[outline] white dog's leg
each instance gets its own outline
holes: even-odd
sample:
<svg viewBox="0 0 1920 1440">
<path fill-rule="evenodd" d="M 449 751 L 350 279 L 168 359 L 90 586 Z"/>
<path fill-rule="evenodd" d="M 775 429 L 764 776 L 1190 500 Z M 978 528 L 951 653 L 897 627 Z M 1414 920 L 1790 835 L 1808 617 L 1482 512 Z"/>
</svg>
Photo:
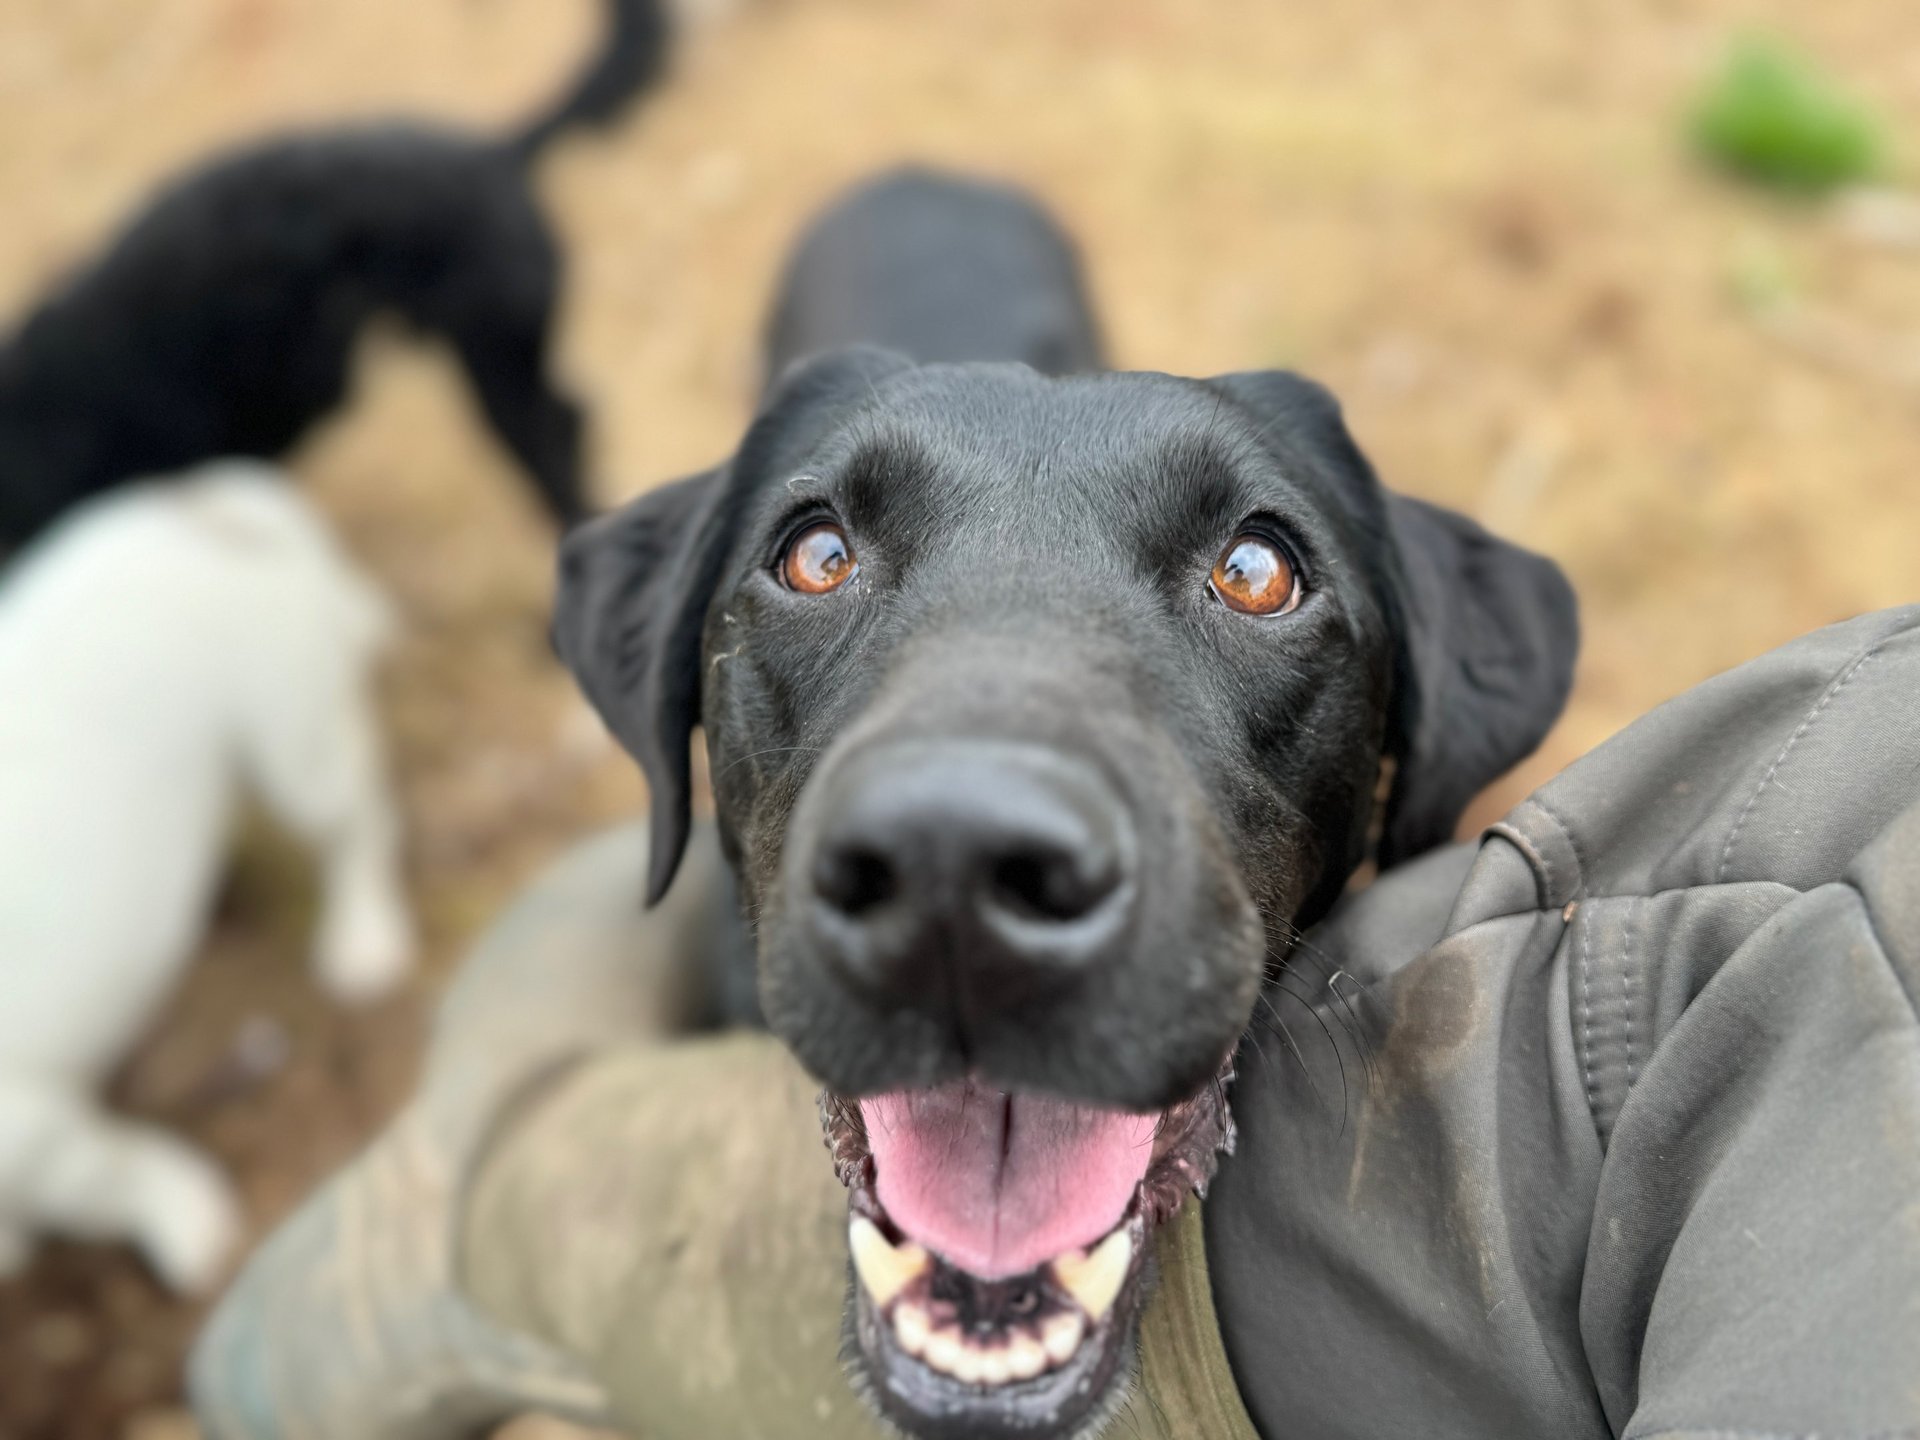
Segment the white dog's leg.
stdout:
<svg viewBox="0 0 1920 1440">
<path fill-rule="evenodd" d="M 412 971 L 416 941 L 399 861 L 399 825 L 388 784 L 373 707 L 364 682 L 358 678 L 299 698 L 311 709 L 268 727 L 257 741 L 258 779 L 267 805 L 277 819 L 316 850 L 321 868 L 321 906 L 314 944 L 316 974 L 330 994 L 344 1001 L 366 1001 L 387 993 Z"/>
<path fill-rule="evenodd" d="M 219 1279 L 243 1232 L 240 1209 L 225 1178 L 204 1155 L 158 1129 L 113 1118 L 82 1093 L 56 1085 L 0 1080 L 0 1211 L 10 1218 L 0 1233 L 12 1233 L 22 1244 L 23 1257 L 31 1232 L 59 1233 L 86 1240 L 123 1240 L 136 1244 L 164 1283 L 182 1294 L 206 1293 Z"/>
<path fill-rule="evenodd" d="M 416 943 L 398 863 L 397 829 L 383 794 L 363 799 L 364 810 L 320 842 L 324 846 L 321 912 L 314 943 L 314 968 L 323 986 L 337 999 L 348 1002 L 374 999 L 390 991 L 411 973 Z"/>
</svg>

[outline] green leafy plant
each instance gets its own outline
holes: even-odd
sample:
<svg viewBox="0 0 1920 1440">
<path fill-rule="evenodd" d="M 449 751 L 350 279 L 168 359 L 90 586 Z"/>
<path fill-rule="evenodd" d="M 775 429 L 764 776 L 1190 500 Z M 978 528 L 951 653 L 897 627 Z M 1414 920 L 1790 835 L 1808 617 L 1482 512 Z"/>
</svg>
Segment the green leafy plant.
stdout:
<svg viewBox="0 0 1920 1440">
<path fill-rule="evenodd" d="M 1886 147 L 1878 120 L 1863 106 L 1818 72 L 1810 63 L 1775 41 L 1750 35 L 1734 42 L 1722 67 L 1693 109 L 1692 130 L 1695 144 L 1714 163 L 1740 176 L 1785 189 L 1814 194 L 1874 175 L 1883 163 Z"/>
</svg>

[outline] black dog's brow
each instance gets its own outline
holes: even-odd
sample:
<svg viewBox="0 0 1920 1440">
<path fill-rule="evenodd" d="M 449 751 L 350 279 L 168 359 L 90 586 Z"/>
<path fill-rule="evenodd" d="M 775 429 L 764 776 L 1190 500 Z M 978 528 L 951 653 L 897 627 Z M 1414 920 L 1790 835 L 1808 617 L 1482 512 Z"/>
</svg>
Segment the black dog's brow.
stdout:
<svg viewBox="0 0 1920 1440">
<path fill-rule="evenodd" d="M 832 483 L 845 519 L 861 528 L 877 524 L 904 505 L 916 507 L 928 504 L 939 491 L 934 482 L 938 467 L 928 450 L 909 436 L 876 433 L 861 440 L 837 469 Z"/>
<path fill-rule="evenodd" d="M 1249 497 L 1244 475 L 1247 457 L 1244 448 L 1231 445 L 1215 434 L 1174 436 L 1165 443 L 1156 462 L 1168 482 L 1168 491 L 1186 512 L 1218 519 L 1247 505 Z"/>
<path fill-rule="evenodd" d="M 878 540 L 895 568 L 911 563 L 924 535 L 936 529 L 935 518 L 948 493 L 936 480 L 943 469 L 926 447 L 912 435 L 874 427 L 787 477 L 783 484 L 770 487 L 756 531 L 773 545 L 806 513 L 832 512 L 852 530 L 858 544 Z"/>
<path fill-rule="evenodd" d="M 910 437 L 876 434 L 861 439 L 843 457 L 808 466 L 789 474 L 778 488 L 778 508 L 809 504 L 833 506 L 854 524 L 877 516 L 910 489 L 925 486 L 935 468 L 930 456 Z"/>
<path fill-rule="evenodd" d="M 1204 433 L 1173 436 L 1146 459 L 1150 481 L 1147 502 L 1139 507 L 1130 525 L 1136 547 L 1153 573 L 1179 565 L 1228 541 L 1236 528 L 1256 512 L 1282 509 L 1274 482 L 1283 479 L 1271 464 L 1258 464 L 1245 447 L 1218 435 Z"/>
<path fill-rule="evenodd" d="M 873 507 L 883 504 L 890 494 L 904 485 L 925 481 L 932 467 L 931 460 L 922 447 L 908 438 L 899 436 L 875 436 L 862 441 L 849 457 L 842 472 L 842 490 L 845 503 L 850 507 Z"/>
</svg>

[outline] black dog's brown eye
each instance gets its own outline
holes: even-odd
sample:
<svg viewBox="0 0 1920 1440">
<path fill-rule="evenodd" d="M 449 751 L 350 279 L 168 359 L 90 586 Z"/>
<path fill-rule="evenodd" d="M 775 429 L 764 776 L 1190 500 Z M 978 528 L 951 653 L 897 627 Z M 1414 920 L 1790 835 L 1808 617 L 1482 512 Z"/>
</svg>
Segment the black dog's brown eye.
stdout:
<svg viewBox="0 0 1920 1440">
<path fill-rule="evenodd" d="M 824 521 L 808 526 L 789 543 L 781 565 L 781 573 L 786 584 L 794 590 L 811 594 L 825 593 L 838 587 L 852 575 L 856 567 L 855 558 L 845 532 L 835 523 Z"/>
<path fill-rule="evenodd" d="M 1299 603 L 1300 589 L 1293 565 L 1281 547 L 1256 534 L 1242 534 L 1230 542 L 1220 555 L 1211 574 L 1211 589 L 1230 609 L 1246 614 L 1263 616 L 1287 613 Z"/>
</svg>

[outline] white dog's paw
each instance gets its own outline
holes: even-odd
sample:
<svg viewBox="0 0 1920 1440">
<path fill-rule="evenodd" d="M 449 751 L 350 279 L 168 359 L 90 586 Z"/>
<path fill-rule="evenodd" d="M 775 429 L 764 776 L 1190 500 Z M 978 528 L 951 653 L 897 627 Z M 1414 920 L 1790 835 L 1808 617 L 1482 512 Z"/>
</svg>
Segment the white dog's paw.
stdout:
<svg viewBox="0 0 1920 1440">
<path fill-rule="evenodd" d="M 169 1140 L 156 1139 L 141 1160 L 136 1182 L 139 1213 L 136 1222 L 136 1239 L 149 1264 L 164 1283 L 177 1294 L 196 1296 L 209 1294 L 221 1280 L 245 1230 L 239 1203 L 225 1178 L 209 1160 L 190 1149 Z"/>
<path fill-rule="evenodd" d="M 361 904 L 350 907 L 341 906 L 323 924 L 315 945 L 314 968 L 320 984 L 334 1000 L 348 1004 L 370 1003 L 387 995 L 407 979 L 414 969 L 416 944 L 411 922 L 403 909 L 391 904 Z"/>
</svg>

